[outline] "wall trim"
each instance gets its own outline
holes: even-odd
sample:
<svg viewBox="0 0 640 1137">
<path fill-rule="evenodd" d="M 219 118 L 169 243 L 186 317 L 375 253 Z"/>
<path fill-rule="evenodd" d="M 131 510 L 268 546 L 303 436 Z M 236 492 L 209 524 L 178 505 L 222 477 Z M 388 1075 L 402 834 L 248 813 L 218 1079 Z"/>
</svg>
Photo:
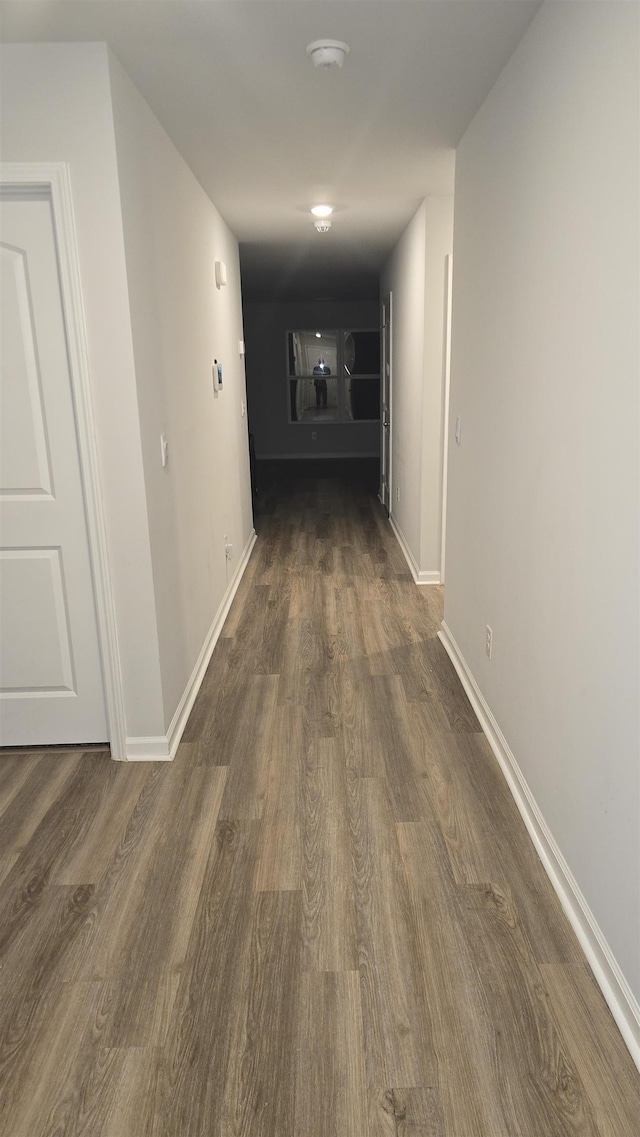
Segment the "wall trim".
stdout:
<svg viewBox="0 0 640 1137">
<path fill-rule="evenodd" d="M 256 531 L 252 529 L 233 576 L 207 634 L 195 665 L 172 719 L 166 735 L 154 737 L 128 737 L 126 742 L 127 761 L 172 761 L 176 754 L 180 741 L 212 655 L 219 638 L 232 603 L 247 566 L 252 551 L 257 539 Z"/>
<path fill-rule="evenodd" d="M 453 261 L 452 254 L 446 254 L 445 259 L 445 315 L 443 365 L 443 432 L 442 467 L 441 560 L 440 569 L 441 583 L 445 584 L 447 508 L 449 452 L 449 433 L 450 409 L 452 321 L 452 271 Z"/>
<path fill-rule="evenodd" d="M 475 711 L 544 867 L 636 1065 L 640 1070 L 640 1007 L 624 976 L 618 963 L 551 831 L 534 796 L 449 627 L 443 620 L 438 636 L 448 654 Z"/>
<path fill-rule="evenodd" d="M 83 298 L 70 173 L 68 163 L 0 163 L 0 182 L 3 189 L 24 190 L 42 189 L 50 196 L 57 249 L 57 253 L 81 471 L 103 678 L 103 685 L 111 758 L 124 761 L 127 752 L 124 695 L 108 550 L 96 437 Z"/>
<path fill-rule="evenodd" d="M 437 570 L 421 570 L 418 565 L 400 528 L 390 513 L 388 520 L 404 555 L 415 583 L 418 585 L 432 585 L 440 583 L 440 572 Z"/>
<path fill-rule="evenodd" d="M 247 566 L 257 538 L 256 532 L 253 528 L 241 555 L 235 572 L 215 616 L 184 692 L 172 719 L 167 732 L 167 739 L 170 756 L 174 757 L 214 650 L 223 628 L 227 616 Z"/>
<path fill-rule="evenodd" d="M 126 741 L 126 762 L 163 761 L 171 761 L 173 756 L 169 753 L 168 738 L 164 736 L 143 736 L 137 737 L 127 736 Z"/>
<path fill-rule="evenodd" d="M 368 459 L 380 457 L 379 451 L 371 452 L 320 452 L 316 453 L 308 452 L 284 453 L 256 453 L 256 460 L 310 460 L 333 459 L 357 459 L 364 458 Z"/>
</svg>

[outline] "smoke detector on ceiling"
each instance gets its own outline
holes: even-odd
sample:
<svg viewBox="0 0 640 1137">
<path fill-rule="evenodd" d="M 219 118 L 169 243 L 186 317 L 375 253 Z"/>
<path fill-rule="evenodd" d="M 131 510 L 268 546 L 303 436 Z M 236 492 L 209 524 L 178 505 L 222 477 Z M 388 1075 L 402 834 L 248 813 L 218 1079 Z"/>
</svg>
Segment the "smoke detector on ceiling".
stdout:
<svg viewBox="0 0 640 1137">
<path fill-rule="evenodd" d="M 351 50 L 345 42 L 328 39 L 314 41 L 307 46 L 306 51 L 316 68 L 341 68 L 346 54 Z"/>
<path fill-rule="evenodd" d="M 314 218 L 313 222 L 317 232 L 324 233 L 328 232 L 331 227 L 331 223 L 330 216 L 333 211 L 333 207 L 326 204 L 319 204 L 311 207 L 311 212 Z"/>
</svg>

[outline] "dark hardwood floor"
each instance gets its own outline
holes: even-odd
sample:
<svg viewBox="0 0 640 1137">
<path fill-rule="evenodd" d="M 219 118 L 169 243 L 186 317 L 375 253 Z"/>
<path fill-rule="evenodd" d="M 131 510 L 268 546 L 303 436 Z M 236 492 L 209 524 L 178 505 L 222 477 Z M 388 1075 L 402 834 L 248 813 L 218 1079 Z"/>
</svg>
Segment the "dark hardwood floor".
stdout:
<svg viewBox="0 0 640 1137">
<path fill-rule="evenodd" d="M 5 1137 L 575 1137 L 636 1137 L 640 1115 L 639 1078 L 525 830 L 499 769 L 436 634 L 441 620 L 441 589 L 416 587 L 371 488 L 370 476 L 287 465 L 262 474 L 257 501 L 259 539 L 199 695 L 174 764 L 116 764 L 101 752 L 14 753 L 0 756 L 0 1133 Z"/>
</svg>

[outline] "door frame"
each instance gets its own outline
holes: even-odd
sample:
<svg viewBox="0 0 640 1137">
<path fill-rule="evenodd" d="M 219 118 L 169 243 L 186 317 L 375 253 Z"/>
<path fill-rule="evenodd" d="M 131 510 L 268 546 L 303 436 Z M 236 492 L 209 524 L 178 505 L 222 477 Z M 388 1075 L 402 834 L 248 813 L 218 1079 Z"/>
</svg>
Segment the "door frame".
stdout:
<svg viewBox="0 0 640 1137">
<path fill-rule="evenodd" d="M 116 616 L 108 554 L 108 547 L 98 455 L 79 259 L 69 165 L 65 163 L 23 163 L 1 162 L 0 167 L 0 191 L 24 192 L 25 197 L 35 191 L 46 193 L 51 203 L 76 426 L 100 651 L 106 714 L 112 759 L 126 761 L 126 731 L 123 682 L 118 647 Z"/>
<path fill-rule="evenodd" d="M 449 435 L 450 407 L 451 355 L 452 297 L 452 284 L 453 258 L 452 254 L 447 254 L 445 258 L 445 314 L 443 363 L 444 367 L 443 384 L 443 435 L 442 458 L 442 495 L 441 518 L 441 554 L 440 583 L 445 584 L 447 507 Z"/>
</svg>

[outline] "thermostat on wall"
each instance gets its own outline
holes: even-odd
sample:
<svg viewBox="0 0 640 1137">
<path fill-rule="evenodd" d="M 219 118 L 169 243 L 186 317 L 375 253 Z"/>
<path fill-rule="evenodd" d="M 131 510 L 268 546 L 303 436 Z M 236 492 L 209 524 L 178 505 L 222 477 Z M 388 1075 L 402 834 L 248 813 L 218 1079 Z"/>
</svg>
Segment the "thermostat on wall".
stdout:
<svg viewBox="0 0 640 1137">
<path fill-rule="evenodd" d="M 221 391 L 223 387 L 223 369 L 221 364 L 216 360 L 214 359 L 212 369 L 214 391 Z"/>
<path fill-rule="evenodd" d="M 215 279 L 217 287 L 219 288 L 227 284 L 227 279 L 226 264 L 221 261 L 215 261 Z"/>
</svg>

